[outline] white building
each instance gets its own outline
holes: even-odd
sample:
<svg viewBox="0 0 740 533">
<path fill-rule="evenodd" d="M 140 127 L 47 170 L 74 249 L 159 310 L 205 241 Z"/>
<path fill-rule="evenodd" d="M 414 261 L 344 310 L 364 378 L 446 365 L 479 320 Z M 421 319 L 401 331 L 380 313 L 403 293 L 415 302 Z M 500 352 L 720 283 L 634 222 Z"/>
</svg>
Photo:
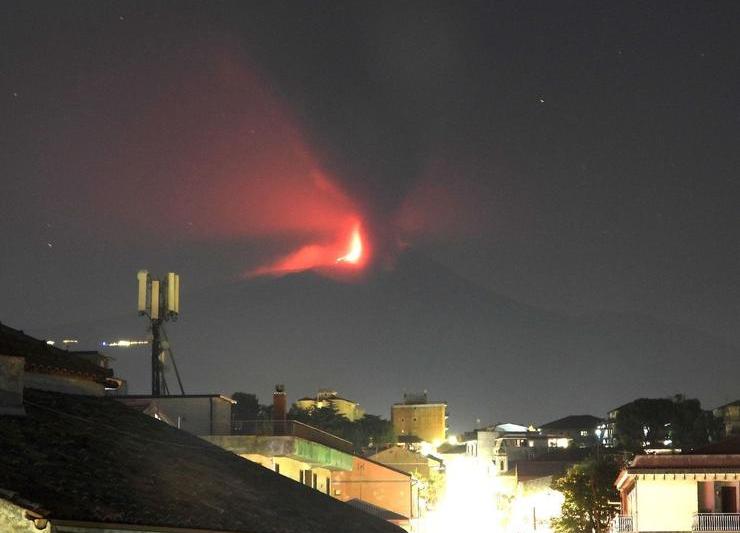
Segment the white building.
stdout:
<svg viewBox="0 0 740 533">
<path fill-rule="evenodd" d="M 718 443 L 689 454 L 673 455 L 638 455 L 628 467 L 621 471 L 616 482 L 621 498 L 621 515 L 615 520 L 614 527 L 619 532 L 640 531 L 660 532 L 665 531 L 740 531 L 740 439 Z"/>
</svg>

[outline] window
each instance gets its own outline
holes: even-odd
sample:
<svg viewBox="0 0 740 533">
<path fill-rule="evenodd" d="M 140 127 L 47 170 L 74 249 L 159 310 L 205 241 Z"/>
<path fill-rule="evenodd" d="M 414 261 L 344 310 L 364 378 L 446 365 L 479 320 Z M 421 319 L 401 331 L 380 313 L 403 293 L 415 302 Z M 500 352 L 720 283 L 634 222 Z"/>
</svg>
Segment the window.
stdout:
<svg viewBox="0 0 740 533">
<path fill-rule="evenodd" d="M 589 432 L 586 430 L 582 430 L 581 429 L 580 434 L 582 437 L 587 437 Z"/>
<path fill-rule="evenodd" d="M 280 472 L 280 465 L 277 463 L 275 463 L 275 469 L 274 471 L 279 474 Z"/>
<path fill-rule="evenodd" d="M 327 477 L 326 480 L 326 494 L 329 495 L 331 494 L 331 481 L 330 477 Z"/>
<path fill-rule="evenodd" d="M 318 485 L 317 479 L 317 475 L 318 474 L 314 473 L 312 475 L 312 488 L 316 489 Z"/>
</svg>

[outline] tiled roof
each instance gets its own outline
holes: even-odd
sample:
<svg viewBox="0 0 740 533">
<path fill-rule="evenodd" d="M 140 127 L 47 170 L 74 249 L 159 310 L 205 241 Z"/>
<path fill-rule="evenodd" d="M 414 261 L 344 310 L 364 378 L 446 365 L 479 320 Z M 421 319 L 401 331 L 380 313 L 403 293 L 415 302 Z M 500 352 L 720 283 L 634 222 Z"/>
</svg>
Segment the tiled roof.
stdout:
<svg viewBox="0 0 740 533">
<path fill-rule="evenodd" d="M 572 415 L 541 425 L 541 429 L 554 430 L 576 429 L 585 428 L 594 428 L 603 423 L 603 419 L 590 415 Z"/>
<path fill-rule="evenodd" d="M 657 454 L 655 455 L 639 455 L 634 458 L 628 468 L 630 472 L 646 470 L 671 470 L 669 471 L 680 470 L 691 471 L 696 469 L 704 471 L 711 468 L 724 469 L 730 468 L 735 469 L 740 468 L 740 454 L 677 454 L 673 455 L 663 454 Z"/>
<path fill-rule="evenodd" d="M 90 361 L 48 344 L 44 341 L 27 335 L 23 331 L 12 328 L 0 323 L 0 354 L 25 357 L 25 370 L 42 373 L 80 375 L 102 383 L 113 374 L 112 370 L 101 367 Z"/>
<path fill-rule="evenodd" d="M 736 406 L 740 405 L 740 400 L 735 400 L 737 401 L 730 402 L 722 405 L 715 408 L 713 409 L 716 410 L 723 409 L 729 407 Z"/>
<path fill-rule="evenodd" d="M 78 396 L 26 389 L 24 401 L 27 417 L 0 417 L 0 496 L 18 503 L 30 501 L 47 510 L 51 519 L 262 533 L 388 533 L 401 531 L 396 527 L 215 446 L 127 407 L 112 399 Z"/>
</svg>

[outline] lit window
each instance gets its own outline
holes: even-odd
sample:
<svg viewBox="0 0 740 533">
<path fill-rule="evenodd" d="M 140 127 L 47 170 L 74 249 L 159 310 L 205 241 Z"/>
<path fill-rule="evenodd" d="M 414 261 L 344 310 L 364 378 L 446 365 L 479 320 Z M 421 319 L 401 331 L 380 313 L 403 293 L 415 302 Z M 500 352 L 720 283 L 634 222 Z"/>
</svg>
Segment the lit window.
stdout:
<svg viewBox="0 0 740 533">
<path fill-rule="evenodd" d="M 581 430 L 580 433 L 581 436 L 584 437 L 588 436 L 589 432 L 586 430 Z"/>
</svg>

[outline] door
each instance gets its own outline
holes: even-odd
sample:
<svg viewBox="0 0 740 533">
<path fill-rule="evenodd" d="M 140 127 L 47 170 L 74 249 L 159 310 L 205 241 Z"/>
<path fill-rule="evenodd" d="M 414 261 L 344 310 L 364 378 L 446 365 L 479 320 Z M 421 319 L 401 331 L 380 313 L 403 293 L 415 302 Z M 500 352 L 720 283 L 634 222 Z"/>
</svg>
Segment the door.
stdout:
<svg viewBox="0 0 740 533">
<path fill-rule="evenodd" d="M 721 512 L 726 513 L 738 513 L 737 496 L 737 487 L 721 486 L 721 503 L 722 507 Z"/>
</svg>

